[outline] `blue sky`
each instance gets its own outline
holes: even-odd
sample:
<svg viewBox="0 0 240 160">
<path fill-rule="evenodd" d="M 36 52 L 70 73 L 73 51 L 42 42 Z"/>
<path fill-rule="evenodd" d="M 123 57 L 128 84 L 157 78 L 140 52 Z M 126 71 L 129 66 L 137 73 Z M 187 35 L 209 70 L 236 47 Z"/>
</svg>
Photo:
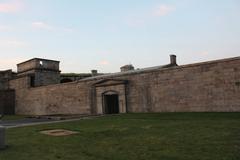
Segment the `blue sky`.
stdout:
<svg viewBox="0 0 240 160">
<path fill-rule="evenodd" d="M 169 62 L 169 54 L 177 54 L 179 65 L 224 58 L 240 56 L 240 0 L 123 0 L 119 1 L 115 0 L 7 0 L 0 0 L 0 70 L 12 68 L 16 71 L 16 64 L 34 57 L 52 59 L 61 61 L 61 67 L 62 72 L 90 72 L 91 69 L 97 69 L 101 72 L 115 72 L 119 71 L 120 66 L 131 63 L 137 68 L 141 68 L 165 64 Z"/>
</svg>

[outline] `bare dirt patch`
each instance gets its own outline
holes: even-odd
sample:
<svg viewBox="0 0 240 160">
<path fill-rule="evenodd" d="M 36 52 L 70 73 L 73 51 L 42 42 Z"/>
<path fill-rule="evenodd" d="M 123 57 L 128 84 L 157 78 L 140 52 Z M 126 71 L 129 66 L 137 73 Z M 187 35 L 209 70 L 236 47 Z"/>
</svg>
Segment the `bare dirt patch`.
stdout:
<svg viewBox="0 0 240 160">
<path fill-rule="evenodd" d="M 46 135 L 55 136 L 67 136 L 77 134 L 79 133 L 75 131 L 66 130 L 62 129 L 54 129 L 52 130 L 46 130 L 39 132 Z"/>
</svg>

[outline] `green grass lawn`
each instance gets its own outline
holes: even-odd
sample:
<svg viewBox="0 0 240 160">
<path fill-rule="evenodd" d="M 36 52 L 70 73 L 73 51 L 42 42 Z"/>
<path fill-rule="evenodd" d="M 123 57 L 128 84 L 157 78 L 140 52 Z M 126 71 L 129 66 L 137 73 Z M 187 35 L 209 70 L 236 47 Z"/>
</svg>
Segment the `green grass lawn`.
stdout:
<svg viewBox="0 0 240 160">
<path fill-rule="evenodd" d="M 26 118 L 28 116 L 20 115 L 5 115 L 0 119 L 3 120 L 17 120 Z"/>
<path fill-rule="evenodd" d="M 128 114 L 116 116 L 110 116 L 79 121 L 19 128 L 7 129 L 7 142 L 9 146 L 6 150 L 0 151 L 0 160 L 91 160 L 167 160 L 240 160 L 240 113 L 162 113 L 158 114 Z M 66 129 L 80 132 L 79 134 L 62 137 L 54 137 L 41 134 L 38 132 L 46 129 Z"/>
</svg>

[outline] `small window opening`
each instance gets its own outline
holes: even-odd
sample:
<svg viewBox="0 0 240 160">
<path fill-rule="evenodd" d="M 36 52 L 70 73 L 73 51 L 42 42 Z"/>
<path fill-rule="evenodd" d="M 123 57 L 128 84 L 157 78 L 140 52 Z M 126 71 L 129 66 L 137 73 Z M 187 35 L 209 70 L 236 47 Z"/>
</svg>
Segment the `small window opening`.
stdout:
<svg viewBox="0 0 240 160">
<path fill-rule="evenodd" d="M 35 87 L 35 76 L 31 76 L 30 79 L 30 85 L 31 87 Z"/>
<path fill-rule="evenodd" d="M 240 81 L 236 82 L 235 83 L 236 86 L 240 86 Z"/>
</svg>

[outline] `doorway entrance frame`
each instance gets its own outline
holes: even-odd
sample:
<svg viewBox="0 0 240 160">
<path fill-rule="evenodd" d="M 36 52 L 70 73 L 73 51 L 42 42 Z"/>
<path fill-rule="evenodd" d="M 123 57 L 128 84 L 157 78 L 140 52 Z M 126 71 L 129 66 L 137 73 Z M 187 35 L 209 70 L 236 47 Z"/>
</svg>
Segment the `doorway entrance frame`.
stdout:
<svg viewBox="0 0 240 160">
<path fill-rule="evenodd" d="M 104 99 L 103 95 L 106 94 L 118 94 L 118 95 L 119 101 L 118 99 L 119 107 L 119 113 L 126 113 L 128 109 L 127 108 L 127 103 L 126 90 L 126 86 L 128 82 L 129 81 L 124 80 L 114 79 L 103 79 L 105 80 L 100 80 L 100 81 L 94 84 L 95 92 L 95 104 L 94 106 L 95 114 L 105 114 L 104 107 Z"/>
<path fill-rule="evenodd" d="M 117 104 L 118 112 L 119 113 L 120 110 L 119 105 L 119 93 L 117 91 L 109 90 L 111 91 L 106 91 L 103 93 L 102 94 L 102 105 L 103 109 L 102 107 L 103 114 L 117 114 L 117 113 L 106 113 L 106 107 L 109 107 L 107 104 L 106 96 L 111 96 L 116 95 L 117 97 L 117 102 L 118 100 Z"/>
</svg>

